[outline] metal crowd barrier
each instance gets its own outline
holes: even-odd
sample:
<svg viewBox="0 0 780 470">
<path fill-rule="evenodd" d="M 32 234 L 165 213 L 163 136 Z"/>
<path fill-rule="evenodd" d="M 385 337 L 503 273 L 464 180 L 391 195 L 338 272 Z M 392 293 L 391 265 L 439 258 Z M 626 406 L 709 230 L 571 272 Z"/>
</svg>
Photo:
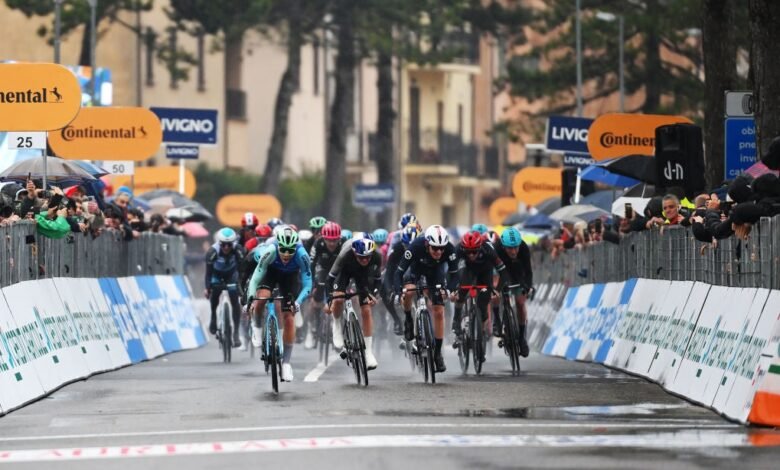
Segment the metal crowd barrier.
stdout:
<svg viewBox="0 0 780 470">
<path fill-rule="evenodd" d="M 561 282 L 573 286 L 591 283 L 620 281 L 634 277 L 653 279 L 699 281 L 714 285 L 738 287 L 756 287 L 780 289 L 780 215 L 773 218 L 764 217 L 753 228 L 748 240 L 744 241 L 734 237 L 717 241 L 717 246 L 712 247 L 696 240 L 689 229 L 675 226 L 657 230 L 631 233 L 620 239 L 620 244 L 603 242 L 578 249 L 570 249 L 553 259 L 549 253 L 541 251 L 533 252 L 534 278 L 535 283 L 550 282 Z"/>
<path fill-rule="evenodd" d="M 184 238 L 154 233 L 142 233 L 140 238 L 129 242 L 121 239 L 116 231 L 104 231 L 98 238 L 73 233 L 64 238 L 55 240 L 37 234 L 35 222 L 24 221 L 8 226 L 0 226 L 0 236 L 3 240 L 0 252 L 0 288 L 23 281 L 53 277 L 121 277 L 137 275 L 184 274 L 184 260 L 185 244 Z"/>
</svg>

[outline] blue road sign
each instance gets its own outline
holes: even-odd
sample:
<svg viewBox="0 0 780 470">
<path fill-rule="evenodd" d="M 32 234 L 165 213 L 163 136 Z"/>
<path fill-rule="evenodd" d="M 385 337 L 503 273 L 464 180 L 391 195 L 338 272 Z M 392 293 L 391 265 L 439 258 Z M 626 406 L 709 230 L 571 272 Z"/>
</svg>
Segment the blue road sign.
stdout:
<svg viewBox="0 0 780 470">
<path fill-rule="evenodd" d="M 353 187 L 353 204 L 357 206 L 379 206 L 384 207 L 393 205 L 395 201 L 395 186 L 391 184 L 365 185 L 358 184 Z"/>
<path fill-rule="evenodd" d="M 199 159 L 199 146 L 167 145 L 166 148 L 166 157 L 170 159 Z"/>
<path fill-rule="evenodd" d="M 588 131 L 593 121 L 592 119 L 566 116 L 550 116 L 547 121 L 546 140 L 546 147 L 548 151 L 581 154 L 588 154 L 588 149 L 587 145 L 588 137 Z"/>
<path fill-rule="evenodd" d="M 732 179 L 744 172 L 744 171 L 757 162 L 757 147 L 756 140 L 755 123 L 753 118 L 727 118 L 725 121 L 725 179 Z"/>
<path fill-rule="evenodd" d="M 171 143 L 215 145 L 217 141 L 217 110 L 203 109 L 165 108 L 153 107 L 149 109 L 158 116 L 162 124 L 163 136 L 163 142 Z"/>
</svg>

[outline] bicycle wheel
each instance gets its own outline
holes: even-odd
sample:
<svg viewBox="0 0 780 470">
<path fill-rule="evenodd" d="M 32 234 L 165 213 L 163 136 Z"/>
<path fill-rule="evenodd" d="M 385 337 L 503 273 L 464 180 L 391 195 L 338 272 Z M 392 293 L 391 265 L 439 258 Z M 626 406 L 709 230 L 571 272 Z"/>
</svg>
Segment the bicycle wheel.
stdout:
<svg viewBox="0 0 780 470">
<path fill-rule="evenodd" d="M 417 328 L 417 332 L 415 340 L 419 367 L 425 383 L 429 383 L 429 372 L 430 374 L 429 358 L 427 352 L 427 338 L 428 330 L 425 325 L 425 319 L 427 315 L 427 310 L 420 310 L 418 314 L 416 324 Z"/>
<path fill-rule="evenodd" d="M 368 384 L 367 366 L 366 362 L 365 353 L 366 348 L 361 326 L 356 316 L 351 319 L 353 331 L 356 364 L 355 365 L 357 374 L 361 377 L 357 380 L 359 385 L 362 378 L 362 383 L 366 388 Z"/>
<path fill-rule="evenodd" d="M 423 325 L 425 329 L 425 349 L 429 371 L 430 380 L 432 384 L 436 384 L 436 379 L 435 350 L 435 342 L 436 342 L 433 330 L 432 319 L 428 311 L 425 311 L 425 314 L 423 318 Z"/>
<path fill-rule="evenodd" d="M 461 322 L 461 336 L 458 349 L 458 354 L 461 370 L 464 375 L 467 374 L 469 365 L 470 357 L 471 336 L 470 329 L 470 322 L 466 322 L 465 328 L 463 328 L 463 316 Z M 462 314 L 468 315 L 468 308 L 467 311 Z M 468 316 L 464 318 L 468 318 Z"/>
<path fill-rule="evenodd" d="M 280 370 L 279 369 L 278 335 L 278 326 L 276 317 L 270 315 L 267 321 L 268 335 L 268 349 L 267 360 L 271 370 L 272 386 L 274 392 L 278 394 L 278 386 Z"/>
<path fill-rule="evenodd" d="M 504 316 L 504 331 L 505 329 L 504 346 L 505 350 L 510 357 L 513 375 L 517 375 L 520 371 L 519 350 L 519 328 L 516 315 L 511 305 L 505 305 L 503 310 Z"/>
<path fill-rule="evenodd" d="M 230 363 L 232 358 L 232 339 L 231 314 L 230 308 L 227 304 L 223 306 L 221 314 L 222 316 L 222 340 L 223 358 L 223 362 Z"/>
<path fill-rule="evenodd" d="M 476 375 L 481 375 L 483 362 L 482 361 L 485 351 L 484 334 L 482 320 L 477 308 L 472 304 L 470 315 L 471 322 L 472 338 L 473 364 Z"/>
<path fill-rule="evenodd" d="M 320 362 L 327 366 L 329 359 L 329 354 L 332 342 L 332 316 L 322 313 L 321 312 L 322 317 L 320 323 L 319 345 L 320 355 Z"/>
</svg>

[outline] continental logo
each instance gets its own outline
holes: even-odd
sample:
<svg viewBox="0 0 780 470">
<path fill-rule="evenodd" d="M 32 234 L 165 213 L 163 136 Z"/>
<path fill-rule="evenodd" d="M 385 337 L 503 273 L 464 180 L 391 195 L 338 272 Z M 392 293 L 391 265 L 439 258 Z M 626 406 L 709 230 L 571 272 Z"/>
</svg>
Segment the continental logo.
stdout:
<svg viewBox="0 0 780 470">
<path fill-rule="evenodd" d="M 528 205 L 532 206 L 548 198 L 553 197 L 560 196 L 562 185 L 562 168 L 528 167 L 522 169 L 515 174 L 512 181 L 512 191 L 515 199 Z M 515 202 L 515 212 L 517 207 Z M 511 202 L 507 203 L 511 206 Z"/>
<path fill-rule="evenodd" d="M 57 104 L 63 102 L 63 97 L 56 86 L 51 88 L 28 89 L 23 91 L 0 91 L 0 104 Z"/>
<path fill-rule="evenodd" d="M 655 147 L 655 138 L 653 137 L 638 136 L 630 133 L 627 134 L 617 135 L 611 132 L 602 134 L 599 138 L 599 141 L 602 146 L 606 148 L 611 148 L 615 146 L 630 146 Z"/>
<path fill-rule="evenodd" d="M 90 126 L 85 128 L 79 128 L 72 126 L 68 126 L 62 129 L 61 133 L 63 140 L 70 142 L 77 139 L 132 139 L 145 138 L 149 135 L 144 126 L 134 126 L 126 127 L 101 129 Z"/>
<path fill-rule="evenodd" d="M 560 192 L 562 188 L 560 184 L 552 184 L 540 182 L 540 183 L 529 181 L 525 181 L 522 186 L 523 191 L 527 192 L 540 191 L 556 191 Z"/>
</svg>

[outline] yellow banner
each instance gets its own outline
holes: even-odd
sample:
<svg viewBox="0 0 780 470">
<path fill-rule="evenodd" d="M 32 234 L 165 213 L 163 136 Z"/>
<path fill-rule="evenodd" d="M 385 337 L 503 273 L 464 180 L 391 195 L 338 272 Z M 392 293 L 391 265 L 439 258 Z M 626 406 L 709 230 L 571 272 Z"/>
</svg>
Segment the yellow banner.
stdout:
<svg viewBox="0 0 780 470">
<path fill-rule="evenodd" d="M 276 197 L 266 194 L 234 194 L 222 197 L 218 202 L 216 208 L 216 214 L 219 222 L 227 226 L 238 227 L 243 216 L 246 212 L 253 212 L 262 224 L 269 219 L 281 217 L 282 212 L 282 208 L 281 204 Z"/>
<path fill-rule="evenodd" d="M 562 192 L 562 168 L 527 167 L 517 172 L 514 177 L 512 187 L 515 198 L 531 206 L 535 205 L 544 200 L 556 196 L 560 196 Z"/>
<path fill-rule="evenodd" d="M 63 128 L 78 115 L 81 105 L 81 91 L 77 78 L 71 71 L 57 64 L 44 63 L 26 64 L 0 64 L 0 131 L 49 131 Z"/>
<path fill-rule="evenodd" d="M 678 123 L 692 123 L 689 119 L 682 116 L 662 115 L 628 114 L 613 113 L 601 116 L 594 121 L 589 128 L 588 141 L 588 150 L 592 157 L 597 161 L 637 154 L 644 155 L 654 155 L 655 143 L 655 129 L 664 125 Z"/>
<path fill-rule="evenodd" d="M 179 185 L 179 170 L 178 166 L 171 166 L 167 167 L 136 167 L 134 178 L 134 194 L 139 195 L 157 189 L 169 189 L 174 191 L 178 191 Z M 185 168 L 185 187 L 184 195 L 190 198 L 194 197 L 196 190 L 196 180 L 194 175 L 189 169 Z M 115 188 L 122 186 L 126 186 L 130 187 L 131 177 L 124 175 L 112 176 L 112 183 Z"/>
<path fill-rule="evenodd" d="M 489 221 L 491 225 L 502 225 L 504 219 L 505 219 L 509 216 L 518 212 L 518 205 L 519 201 L 517 199 L 510 197 L 499 197 L 489 206 Z"/>
</svg>

